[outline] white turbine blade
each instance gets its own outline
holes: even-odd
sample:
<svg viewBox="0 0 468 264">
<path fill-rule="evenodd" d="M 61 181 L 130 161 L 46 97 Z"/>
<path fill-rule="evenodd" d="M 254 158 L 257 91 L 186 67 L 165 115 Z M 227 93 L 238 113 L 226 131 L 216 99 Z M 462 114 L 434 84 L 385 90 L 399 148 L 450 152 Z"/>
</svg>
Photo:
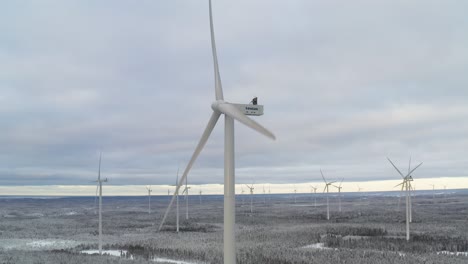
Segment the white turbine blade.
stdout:
<svg viewBox="0 0 468 264">
<path fill-rule="evenodd" d="M 410 171 L 407 176 L 409 176 L 419 167 L 423 164 L 422 161 L 421 163 Z"/>
<path fill-rule="evenodd" d="M 268 130 L 258 123 L 252 119 L 243 114 L 240 109 L 232 104 L 228 103 L 220 103 L 215 106 L 216 109 L 221 112 L 231 117 L 245 125 L 272 139 L 274 140 L 276 139 L 273 133 Z"/>
<path fill-rule="evenodd" d="M 161 222 L 158 230 L 160 231 L 164 223 L 168 213 L 169 212 L 177 194 L 180 188 L 188 174 L 196 159 L 199 155 L 206 143 L 218 120 L 220 116 L 220 113 L 214 111 L 209 121 L 195 150 L 182 176 L 177 185 L 176 190 L 166 210 L 163 218 Z"/>
<path fill-rule="evenodd" d="M 394 188 L 400 186 L 400 185 L 404 186 L 402 185 L 406 182 L 403 181 L 403 182 L 399 184 L 394 186 Z M 403 188 L 404 187 L 402 187 L 402 188 Z"/>
<path fill-rule="evenodd" d="M 100 152 L 99 161 L 98 176 L 98 181 L 100 181 L 100 177 L 101 165 L 101 160 L 102 152 Z"/>
<path fill-rule="evenodd" d="M 212 12 L 211 0 L 209 2 L 209 7 L 210 27 L 211 38 L 212 50 L 213 60 L 214 64 L 215 84 L 215 96 L 216 100 L 222 100 L 224 99 L 220 75 L 219 73 L 219 69 L 217 56 L 215 40 L 214 31 L 213 21 Z"/>
<path fill-rule="evenodd" d="M 397 171 L 401 176 L 401 177 L 405 178 L 398 168 L 394 165 L 392 161 L 387 157 L 388 160 Z"/>
<path fill-rule="evenodd" d="M 408 176 L 410 174 L 411 160 L 411 155 L 409 159 L 408 172 Z"/>
<path fill-rule="evenodd" d="M 328 185 L 325 185 L 323 192 L 324 193 L 325 193 L 325 189 L 326 191 Z"/>
<path fill-rule="evenodd" d="M 321 175 L 325 183 L 327 183 L 326 179 L 325 178 L 321 169 L 320 168 Z"/>
</svg>

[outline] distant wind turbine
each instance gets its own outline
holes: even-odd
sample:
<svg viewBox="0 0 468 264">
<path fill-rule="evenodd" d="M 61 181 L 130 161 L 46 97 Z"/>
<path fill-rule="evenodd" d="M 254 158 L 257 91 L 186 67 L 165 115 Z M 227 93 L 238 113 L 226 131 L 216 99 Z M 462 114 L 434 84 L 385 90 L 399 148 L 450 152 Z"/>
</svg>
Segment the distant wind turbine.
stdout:
<svg viewBox="0 0 468 264">
<path fill-rule="evenodd" d="M 334 185 L 334 188 L 335 186 L 338 190 L 338 194 L 339 206 L 339 212 L 342 212 L 341 201 L 341 192 L 343 179 L 339 182 L 341 183 L 337 186 Z"/>
<path fill-rule="evenodd" d="M 199 194 L 200 206 L 202 203 L 202 190 L 199 190 Z"/>
<path fill-rule="evenodd" d="M 296 198 L 297 190 L 295 184 L 294 186 L 294 202 L 296 205 Z"/>
<path fill-rule="evenodd" d="M 185 181 L 186 179 L 185 184 L 185 189 L 184 189 L 182 194 L 185 194 L 186 208 L 186 220 L 188 220 L 189 216 L 188 210 L 189 212 L 189 189 L 192 187 L 188 187 L 187 180 L 188 179 L 186 176 Z"/>
<path fill-rule="evenodd" d="M 250 212 L 253 213 L 253 199 L 254 189 L 254 185 L 253 182 L 251 186 L 246 185 L 248 184 L 245 185 L 249 188 L 250 192 Z"/>
<path fill-rule="evenodd" d="M 174 186 L 176 187 L 174 194 L 176 197 L 176 232 L 179 233 L 179 188 L 177 188 L 178 181 L 179 167 L 177 171 L 176 182 Z"/>
<path fill-rule="evenodd" d="M 236 264 L 235 229 L 235 180 L 234 119 L 241 123 L 272 139 L 276 139 L 272 133 L 255 121 L 246 115 L 259 115 L 263 114 L 263 106 L 256 104 L 256 99 L 254 105 L 244 105 L 234 104 L 224 101 L 223 91 L 219 72 L 214 33 L 211 0 L 209 2 L 209 12 L 211 39 L 214 68 L 215 82 L 215 100 L 211 105 L 213 112 L 210 119 L 194 152 L 184 171 L 176 190 L 178 190 L 183 183 L 196 159 L 202 150 L 221 115 L 224 115 L 225 120 L 224 163 L 224 230 L 223 237 L 224 241 L 224 264 Z M 173 197 L 164 215 L 159 228 L 160 229 L 164 223 L 171 206 L 175 198 Z"/>
<path fill-rule="evenodd" d="M 329 186 L 336 182 L 337 181 L 331 182 L 327 182 L 325 178 L 321 169 L 320 170 L 321 174 L 323 179 L 325 183 L 325 187 L 323 192 L 325 193 L 326 190 L 327 209 L 327 220 L 331 219 L 330 218 L 329 203 Z"/>
<path fill-rule="evenodd" d="M 242 186 L 241 187 L 241 191 L 242 197 L 241 202 L 243 207 L 245 200 L 244 202 L 245 199 L 244 194 L 245 192 Z"/>
<path fill-rule="evenodd" d="M 428 184 L 431 185 L 433 187 L 432 192 L 433 199 L 431 200 L 433 200 L 433 204 L 435 204 L 435 185 L 433 184 Z"/>
<path fill-rule="evenodd" d="M 99 221 L 98 226 L 99 232 L 98 245 L 99 255 L 102 255 L 102 183 L 108 181 L 107 177 L 103 180 L 101 180 L 101 174 L 100 176 L 101 168 L 101 159 L 102 153 L 100 153 L 99 160 L 98 177 L 96 183 L 97 181 L 96 196 L 99 188 Z"/>
<path fill-rule="evenodd" d="M 396 187 L 401 185 L 402 191 L 404 187 L 406 191 L 406 240 L 409 241 L 410 237 L 410 197 L 410 182 L 414 180 L 413 179 L 411 175 L 418 167 L 422 165 L 422 163 L 421 163 L 417 166 L 411 170 L 407 170 L 409 171 L 405 177 L 401 172 L 387 156 L 388 160 L 403 179 L 402 183 L 399 184 L 394 187 Z"/>
<path fill-rule="evenodd" d="M 319 187 L 313 186 L 311 184 L 311 195 L 313 192 L 314 203 L 314 207 L 316 207 L 316 192 L 318 188 Z"/>
<path fill-rule="evenodd" d="M 152 193 L 151 184 L 150 186 L 146 186 L 146 188 L 148 192 L 148 213 L 151 214 L 151 191 Z"/>
</svg>

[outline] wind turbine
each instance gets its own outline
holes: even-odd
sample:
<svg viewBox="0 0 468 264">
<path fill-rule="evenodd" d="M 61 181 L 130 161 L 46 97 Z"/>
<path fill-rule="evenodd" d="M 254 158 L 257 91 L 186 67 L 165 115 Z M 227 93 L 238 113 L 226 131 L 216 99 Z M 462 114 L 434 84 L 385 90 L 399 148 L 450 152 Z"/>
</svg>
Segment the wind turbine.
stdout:
<svg viewBox="0 0 468 264">
<path fill-rule="evenodd" d="M 176 181 L 175 185 L 172 185 L 176 187 L 176 188 L 174 192 L 174 196 L 176 197 L 176 232 L 179 233 L 179 186 L 177 185 L 179 181 L 178 182 L 179 167 L 177 171 Z M 169 206 L 171 205 L 173 200 L 172 199 L 169 205 Z M 160 228 L 161 230 L 161 225 Z"/>
<path fill-rule="evenodd" d="M 241 199 L 242 203 L 242 207 L 244 204 L 244 199 L 245 201 L 244 194 L 245 192 L 242 186 L 241 187 L 242 201 Z"/>
<path fill-rule="evenodd" d="M 182 194 L 185 194 L 186 208 L 186 219 L 187 221 L 189 217 L 188 210 L 188 205 L 189 193 L 189 189 L 192 187 L 188 187 L 187 182 L 187 178 L 185 178 L 186 182 L 185 180 L 185 189 L 184 189 Z"/>
<path fill-rule="evenodd" d="M 269 192 L 268 190 L 269 194 L 269 198 L 268 196 L 269 199 L 270 204 L 271 202 L 271 187 L 269 184 Z"/>
<path fill-rule="evenodd" d="M 214 33 L 212 13 L 211 0 L 209 2 L 209 12 L 211 39 L 215 80 L 215 102 L 212 103 L 211 107 L 213 111 L 212 115 L 194 152 L 183 174 L 177 187 L 177 191 L 182 184 L 196 159 L 205 145 L 220 116 L 224 113 L 225 123 L 224 185 L 224 264 L 236 264 L 235 245 L 235 188 L 234 125 L 234 119 L 245 125 L 270 138 L 275 139 L 273 134 L 255 121 L 245 115 L 263 115 L 263 106 L 254 104 L 252 105 L 244 105 L 234 104 L 224 101 L 223 91 L 219 72 Z M 160 230 L 166 218 L 174 199 L 174 195 L 162 220 L 159 229 Z"/>
<path fill-rule="evenodd" d="M 296 198 L 297 190 L 295 184 L 294 186 L 294 202 L 296 205 Z"/>
<path fill-rule="evenodd" d="M 202 190 L 199 190 L 199 194 L 200 206 L 202 203 Z"/>
<path fill-rule="evenodd" d="M 319 187 L 313 186 L 311 184 L 311 194 L 314 193 L 313 198 L 314 196 L 314 207 L 316 207 L 316 192 L 318 188 Z"/>
<path fill-rule="evenodd" d="M 339 182 L 341 183 L 337 186 L 334 185 L 334 188 L 335 186 L 338 190 L 338 194 L 339 206 L 339 212 L 342 212 L 341 203 L 341 192 L 343 179 Z"/>
<path fill-rule="evenodd" d="M 411 221 L 410 220 L 410 200 L 409 196 L 410 186 L 410 182 L 413 181 L 411 174 L 413 172 L 420 166 L 423 164 L 421 163 L 417 166 L 411 170 L 409 170 L 407 175 L 405 176 L 403 175 L 399 169 L 395 166 L 391 160 L 387 157 L 388 160 L 399 174 L 401 175 L 403 181 L 399 184 L 394 187 L 396 187 L 402 185 L 402 191 L 404 187 L 406 191 L 406 240 L 409 241 L 410 237 L 409 225 Z"/>
<path fill-rule="evenodd" d="M 148 192 L 148 213 L 151 214 L 151 191 L 152 193 L 151 184 L 150 186 L 146 186 L 146 188 Z"/>
<path fill-rule="evenodd" d="M 359 214 L 361 214 L 361 203 L 363 199 L 361 195 L 359 195 L 359 201 L 358 199 L 359 209 Z M 358 185 L 357 184 L 358 189 L 358 193 L 359 193 L 364 189 L 362 188 Z"/>
<path fill-rule="evenodd" d="M 433 204 L 435 204 L 435 185 L 433 184 L 428 184 L 431 185 L 433 187 L 432 192 L 433 200 Z"/>
<path fill-rule="evenodd" d="M 101 180 L 101 174 L 100 176 L 101 166 L 101 159 L 102 153 L 100 153 L 99 160 L 98 177 L 96 183 L 97 181 L 96 196 L 99 188 L 99 221 L 98 225 L 99 233 L 98 243 L 99 255 L 102 255 L 102 183 L 108 181 L 107 177 L 103 180 Z"/>
<path fill-rule="evenodd" d="M 327 208 L 327 220 L 331 219 L 330 218 L 329 205 L 329 186 L 336 182 L 337 181 L 331 182 L 327 182 L 325 178 L 321 169 L 320 170 L 321 174 L 323 179 L 325 183 L 325 187 L 323 192 L 327 191 L 326 192 Z"/>
<path fill-rule="evenodd" d="M 251 186 L 246 185 L 248 184 L 245 185 L 249 188 L 250 192 L 250 198 L 251 196 L 250 203 L 250 212 L 253 213 L 253 201 L 254 187 L 253 182 Z"/>
</svg>

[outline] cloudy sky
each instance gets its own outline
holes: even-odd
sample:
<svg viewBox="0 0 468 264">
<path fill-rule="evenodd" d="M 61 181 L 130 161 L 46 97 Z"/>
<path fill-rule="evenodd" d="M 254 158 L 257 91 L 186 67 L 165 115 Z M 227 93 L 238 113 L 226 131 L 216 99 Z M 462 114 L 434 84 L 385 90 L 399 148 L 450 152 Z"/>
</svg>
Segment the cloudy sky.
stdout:
<svg viewBox="0 0 468 264">
<path fill-rule="evenodd" d="M 390 157 L 402 170 L 406 170 L 410 155 L 414 164 L 425 162 L 414 174 L 415 178 L 440 178 L 465 179 L 468 175 L 468 29 L 468 1 L 344 1 L 214 0 L 213 6 L 218 54 L 225 99 L 230 102 L 247 103 L 256 95 L 265 107 L 264 116 L 254 118 L 275 133 L 277 140 L 273 141 L 240 124 L 236 124 L 236 177 L 238 183 L 296 184 L 320 180 L 320 167 L 328 178 L 356 182 L 375 180 L 395 180 L 399 177 L 385 158 Z M 178 167 L 185 167 L 212 112 L 210 106 L 214 99 L 214 82 L 209 30 L 208 0 L 136 1 L 58 1 L 9 1 L 0 5 L 0 186 L 92 185 L 97 173 L 99 150 L 103 152 L 102 175 L 115 185 L 172 184 Z M 223 181 L 223 123 L 221 119 L 189 176 L 192 184 L 217 184 Z"/>
</svg>

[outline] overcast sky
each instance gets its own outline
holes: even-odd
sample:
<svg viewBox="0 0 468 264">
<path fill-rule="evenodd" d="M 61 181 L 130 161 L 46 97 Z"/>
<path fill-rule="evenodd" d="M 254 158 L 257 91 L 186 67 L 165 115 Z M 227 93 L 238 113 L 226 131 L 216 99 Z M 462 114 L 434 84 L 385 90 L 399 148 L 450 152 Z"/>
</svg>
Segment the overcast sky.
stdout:
<svg viewBox="0 0 468 264">
<path fill-rule="evenodd" d="M 390 158 L 406 172 L 410 155 L 414 164 L 425 162 L 414 174 L 414 178 L 467 177 L 468 171 L 468 1 L 344 1 L 214 0 L 213 7 L 218 56 L 225 99 L 237 103 L 248 103 L 255 95 L 265 107 L 265 115 L 253 118 L 275 133 L 277 140 L 273 141 L 236 122 L 236 182 L 297 183 L 320 180 L 320 167 L 328 178 L 348 181 L 391 180 L 400 178 L 385 158 Z M 211 104 L 214 100 L 214 80 L 209 31 L 208 0 L 134 1 L 44 1 L 4 1 L 0 8 L 0 162 L 0 185 L 85 185 L 96 179 L 99 151 L 103 151 L 102 174 L 114 185 L 173 184 L 178 167 L 186 165 L 211 115 Z M 223 183 L 223 119 L 221 119 L 189 176 L 189 182 L 196 184 Z"/>
</svg>

